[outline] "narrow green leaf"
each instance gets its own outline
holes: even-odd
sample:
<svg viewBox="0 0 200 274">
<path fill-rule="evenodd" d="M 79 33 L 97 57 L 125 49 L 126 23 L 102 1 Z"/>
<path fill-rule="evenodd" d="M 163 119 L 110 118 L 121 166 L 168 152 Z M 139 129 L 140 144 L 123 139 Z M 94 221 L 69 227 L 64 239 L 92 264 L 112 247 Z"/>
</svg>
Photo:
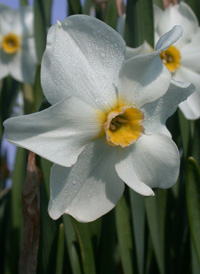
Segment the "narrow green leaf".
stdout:
<svg viewBox="0 0 200 274">
<path fill-rule="evenodd" d="M 198 0 L 184 0 L 183 2 L 187 3 L 192 9 L 196 15 L 200 23 L 200 11 L 199 13 L 200 9 L 200 1 Z"/>
<path fill-rule="evenodd" d="M 18 264 L 20 252 L 21 245 L 23 224 L 22 215 L 22 188 L 26 177 L 27 155 L 27 151 L 19 147 L 17 151 L 15 165 L 12 178 L 11 198 L 10 202 L 11 204 L 11 212 L 9 212 L 10 219 L 8 227 L 7 242 L 7 249 L 6 260 L 5 265 L 6 263 L 6 269 L 9 270 L 8 273 L 18 273 Z"/>
<path fill-rule="evenodd" d="M 112 28 L 116 29 L 118 14 L 116 3 L 116 0 L 109 0 L 107 3 L 106 11 L 105 16 L 105 20 L 103 21 L 112 27 Z"/>
<path fill-rule="evenodd" d="M 56 245 L 57 241 L 56 241 L 58 233 L 59 225 L 58 221 L 52 220 L 49 215 L 48 212 L 49 191 L 49 187 L 50 169 L 52 164 L 48 161 L 41 158 L 41 169 L 43 176 L 43 181 L 41 182 L 40 191 L 40 205 L 41 227 L 41 233 L 39 251 L 39 257 L 40 259 L 38 263 L 38 269 L 37 274 L 44 273 L 55 273 L 56 263 L 56 255 L 57 247 Z"/>
<path fill-rule="evenodd" d="M 24 83 L 23 82 L 22 87 L 24 99 L 24 112 L 25 114 L 29 114 L 33 112 L 34 110 L 34 98 L 33 89 L 31 85 Z"/>
<path fill-rule="evenodd" d="M 79 242 L 80 249 L 82 262 L 84 273 L 86 274 L 90 273 L 91 274 L 96 273 L 95 268 L 95 261 L 93 249 L 91 240 L 89 228 L 88 224 L 86 224 L 80 223 L 73 219 L 73 225 L 76 232 L 77 237 Z"/>
<path fill-rule="evenodd" d="M 46 28 L 45 13 L 42 0 L 36 0 L 38 1 L 34 1 L 34 27 L 35 39 L 36 51 L 39 64 L 41 63 L 41 59 L 46 46 Z"/>
<path fill-rule="evenodd" d="M 153 0 L 153 3 L 158 6 L 162 9 L 163 9 L 163 0 Z"/>
<path fill-rule="evenodd" d="M 41 105 L 42 101 L 44 98 L 43 92 L 42 90 L 40 78 L 41 66 L 39 65 L 36 72 L 36 75 L 34 87 L 34 110 L 37 111 L 38 111 L 38 110 Z"/>
<path fill-rule="evenodd" d="M 40 158 L 41 163 L 41 167 L 43 175 L 44 181 L 45 189 L 47 193 L 47 197 L 49 200 L 50 192 L 49 188 L 50 178 L 50 170 L 52 166 L 52 162 L 49 161 L 43 158 Z"/>
<path fill-rule="evenodd" d="M 118 241 L 119 241 L 120 255 L 122 264 L 123 272 L 124 274 L 128 274 L 133 273 L 133 241 L 131 232 L 130 217 L 128 208 L 124 194 L 118 203 L 115 209 L 115 213 L 116 225 Z"/>
<path fill-rule="evenodd" d="M 116 235 L 115 218 L 114 214 L 114 210 L 103 216 L 100 243 L 100 256 L 98 256 L 98 264 L 97 269 L 100 269 L 99 273 L 102 274 L 115 274 L 116 272 L 115 265 L 115 261 Z"/>
<path fill-rule="evenodd" d="M 195 120 L 195 125 L 194 134 L 192 140 L 192 155 L 196 160 L 199 166 L 200 164 L 200 122 L 198 119 L 196 122 Z"/>
<path fill-rule="evenodd" d="M 79 14 L 83 13 L 82 12 L 82 9 L 81 5 L 80 0 L 68 0 L 68 15 Z"/>
<path fill-rule="evenodd" d="M 76 246 L 78 242 L 74 228 L 72 222 L 72 218 L 68 215 L 63 215 L 64 229 L 66 245 L 67 245 L 67 249 L 70 260 L 71 267 L 72 271 L 73 274 L 80 274 L 82 273 L 81 268 L 81 264 L 79 258 L 78 252 Z"/>
<path fill-rule="evenodd" d="M 62 274 L 63 272 L 64 253 L 64 227 L 62 223 L 61 223 L 59 227 L 59 231 L 58 233 L 59 233 L 57 246 L 56 263 L 56 274 Z"/>
<path fill-rule="evenodd" d="M 192 240 L 191 241 L 191 257 L 192 269 L 192 273 L 195 274 L 199 274 L 200 272 L 200 264 L 197 258 L 196 253 Z"/>
<path fill-rule="evenodd" d="M 90 233 L 91 241 L 92 241 L 94 250 L 97 249 L 100 243 L 101 230 L 102 224 L 102 218 L 100 218 L 92 222 L 88 223 Z"/>
<path fill-rule="evenodd" d="M 155 191 L 156 196 L 148 198 L 145 200 L 146 208 L 147 220 L 149 229 L 153 244 L 155 254 L 158 266 L 160 273 L 165 273 L 165 268 L 164 251 L 165 247 L 164 243 L 165 227 L 166 205 L 167 192 L 164 190 L 159 189 Z"/>
<path fill-rule="evenodd" d="M 5 190 L 0 192 L 0 236 L 1 234 L 0 241 L 0 256 L 1 260 L 0 267 L 0 273 L 5 273 L 5 263 L 8 258 L 7 257 L 6 250 L 6 246 L 8 246 L 9 240 L 8 229 L 8 225 L 10 221 L 10 201 L 11 195 L 10 190 Z"/>
<path fill-rule="evenodd" d="M 20 6 L 24 6 L 29 5 L 28 0 L 20 0 Z"/>
<path fill-rule="evenodd" d="M 193 243 L 196 253 L 196 255 L 200 264 L 200 170 L 194 158 L 190 157 L 188 160 L 187 164 L 186 175 L 186 192 L 187 206 L 189 222 L 190 229 Z"/>
<path fill-rule="evenodd" d="M 189 150 L 190 133 L 190 127 L 189 122 L 184 116 L 180 110 L 178 110 L 179 123 L 180 127 L 182 143 L 183 147 L 184 156 L 187 157 Z"/>
<path fill-rule="evenodd" d="M 8 118 L 9 118 L 16 100 L 20 87 L 20 83 L 15 80 L 10 77 L 12 76 L 9 76 L 5 78 L 4 79 L 2 82 L 2 87 L 0 95 L 0 110 L 2 122 Z"/>
<path fill-rule="evenodd" d="M 126 16 L 125 31 L 125 40 L 128 46 L 133 47 L 137 47 L 141 45 L 145 40 L 153 47 L 154 47 L 154 30 L 153 9 L 152 0 L 127 0 Z"/>
<path fill-rule="evenodd" d="M 90 10 L 92 6 L 93 5 L 92 0 L 85 0 L 83 8 L 83 14 L 90 15 Z"/>
<path fill-rule="evenodd" d="M 145 248 L 144 250 L 145 241 L 144 243 L 145 235 L 145 208 L 144 197 L 140 195 L 133 191 L 134 190 L 129 189 L 130 200 L 131 204 L 131 209 L 133 228 L 133 233 L 135 241 L 136 248 L 136 252 L 138 268 L 138 273 L 142 274 L 144 271 L 144 256 Z"/>
<path fill-rule="evenodd" d="M 42 0 L 43 8 L 45 16 L 46 27 L 48 28 L 51 24 L 51 16 L 52 4 L 52 0 Z"/>
</svg>

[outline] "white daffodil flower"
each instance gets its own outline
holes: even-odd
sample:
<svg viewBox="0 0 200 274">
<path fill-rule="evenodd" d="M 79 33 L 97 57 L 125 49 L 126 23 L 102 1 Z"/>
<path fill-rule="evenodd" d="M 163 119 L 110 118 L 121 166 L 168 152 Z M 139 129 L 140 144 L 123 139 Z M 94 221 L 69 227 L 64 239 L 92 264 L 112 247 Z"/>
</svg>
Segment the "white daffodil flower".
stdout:
<svg viewBox="0 0 200 274">
<path fill-rule="evenodd" d="M 167 50 L 162 52 L 160 56 L 166 66 L 170 71 L 174 79 L 182 81 L 188 81 L 192 83 L 196 86 L 196 90 L 186 101 L 182 102 L 179 106 L 186 118 L 191 119 L 196 119 L 200 118 L 200 50 L 200 29 L 199 25 L 198 20 L 193 12 L 189 6 L 182 2 L 178 5 L 170 5 L 164 12 L 156 6 L 154 7 L 155 23 L 155 39 L 156 41 L 166 32 L 170 30 L 173 26 L 177 24 L 183 27 L 183 37 L 174 44 L 170 46 Z"/>
<path fill-rule="evenodd" d="M 124 182 L 134 190 L 142 195 L 149 196 L 154 195 L 152 187 L 169 188 L 175 183 L 179 170 L 179 153 L 165 125 L 165 121 L 176 109 L 178 104 L 193 92 L 194 88 L 192 84 L 171 81 L 171 75 L 159 57 L 161 51 L 165 50 L 182 35 L 181 27 L 176 27 L 160 38 L 155 52 L 133 58 L 124 63 L 125 43 L 122 37 L 115 31 L 104 23 L 94 18 L 83 15 L 74 15 L 60 22 L 50 28 L 47 39 L 47 45 L 42 62 L 41 78 L 44 95 L 53 106 L 40 112 L 29 115 L 9 119 L 4 123 L 6 139 L 15 144 L 28 149 L 55 163 L 51 168 L 49 214 L 55 220 L 65 213 L 69 214 L 78 220 L 84 222 L 92 221 L 111 210 L 119 200 L 124 190 Z"/>
<path fill-rule="evenodd" d="M 28 83 L 33 84 L 36 70 L 36 63 L 37 61 L 35 49 L 34 39 L 33 12 L 32 7 L 28 6 L 22 7 L 18 10 L 14 10 L 7 6 L 0 4 L 0 79 L 1 79 L 10 74 L 13 78 L 19 81 Z"/>
<path fill-rule="evenodd" d="M 178 105 L 187 119 L 196 119 L 200 118 L 200 62 L 199 64 L 200 56 L 200 30 L 198 21 L 195 15 L 189 6 L 182 2 L 178 5 L 171 5 L 164 11 L 155 5 L 154 6 L 154 17 L 155 39 L 155 45 L 161 36 L 170 30 L 174 25 L 181 25 L 183 28 L 183 37 L 165 51 L 161 52 L 160 57 L 171 73 L 173 78 L 180 81 L 187 81 L 193 83 L 196 87 L 196 91 L 185 101 Z M 151 52 L 154 49 L 145 41 L 140 47 L 136 48 L 127 47 L 126 56 L 126 60 L 137 55 Z M 123 35 L 125 20 L 125 15 L 119 19 L 118 26 L 118 30 L 121 35 Z"/>
</svg>

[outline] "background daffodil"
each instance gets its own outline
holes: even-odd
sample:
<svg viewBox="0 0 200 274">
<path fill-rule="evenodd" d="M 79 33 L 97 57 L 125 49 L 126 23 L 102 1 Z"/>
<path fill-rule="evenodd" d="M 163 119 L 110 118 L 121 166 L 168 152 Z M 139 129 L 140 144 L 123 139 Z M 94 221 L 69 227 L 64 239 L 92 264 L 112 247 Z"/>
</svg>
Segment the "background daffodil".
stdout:
<svg viewBox="0 0 200 274">
<path fill-rule="evenodd" d="M 183 29 L 183 35 L 175 44 L 170 46 L 168 50 L 161 52 L 160 57 L 163 62 L 172 74 L 172 78 L 181 81 L 187 81 L 193 83 L 196 87 L 196 91 L 185 101 L 178 105 L 187 119 L 198 119 L 200 116 L 200 66 L 199 62 L 200 54 L 200 30 L 198 20 L 190 7 L 182 2 L 177 5 L 171 5 L 164 11 L 155 5 L 154 6 L 154 31 L 155 45 L 160 37 L 176 25 L 181 25 Z M 147 53 L 153 51 L 153 48 L 145 41 L 141 46 L 134 48 L 127 47 L 126 54 L 126 60 L 140 54 Z M 125 14 L 119 19 L 118 30 L 121 35 L 123 35 L 125 19 Z"/>
<path fill-rule="evenodd" d="M 168 68 L 172 73 L 172 77 L 177 80 L 184 81 L 188 81 L 192 83 L 196 86 L 196 91 L 185 101 L 181 103 L 179 107 L 180 107 L 184 115 L 189 119 L 196 119 L 200 118 L 200 62 L 199 64 L 200 56 L 200 30 L 198 21 L 195 15 L 190 7 L 182 2 L 178 5 L 170 5 L 164 12 L 156 6 L 154 7 L 155 25 L 155 40 L 157 41 L 165 32 L 170 30 L 174 25 L 181 25 L 183 28 L 183 36 L 172 46 L 167 50 L 169 51 L 162 54 L 166 55 L 161 57 Z"/>
<path fill-rule="evenodd" d="M 36 56 L 34 39 L 33 18 L 33 11 L 32 7 L 28 6 L 21 7 L 19 10 L 14 10 L 7 6 L 0 4 L 0 77 L 1 79 L 10 74 L 13 78 L 19 81 L 28 83 L 33 84 L 36 70 L 36 62 L 37 64 Z"/>
<path fill-rule="evenodd" d="M 187 98 L 194 90 L 194 85 L 171 80 L 171 75 L 164 65 L 159 56 L 161 52 L 165 50 L 181 36 L 183 30 L 177 26 L 160 38 L 157 44 L 155 52 L 133 58 L 124 62 L 125 48 L 125 43 L 122 37 L 111 28 L 99 20 L 83 15 L 75 15 L 68 18 L 50 28 L 47 39 L 47 46 L 42 61 L 41 77 L 44 94 L 52 106 L 44 111 L 29 115 L 9 119 L 4 124 L 6 137 L 10 142 L 28 149 L 55 163 L 51 169 L 49 213 L 53 219 L 58 219 L 63 213 L 68 213 L 78 220 L 84 222 L 93 221 L 113 208 L 120 198 L 124 190 L 124 182 L 134 190 L 139 193 L 146 196 L 154 195 L 152 187 L 169 188 L 175 183 L 179 170 L 179 152 L 165 125 L 167 118 L 174 113 L 179 103 Z"/>
</svg>

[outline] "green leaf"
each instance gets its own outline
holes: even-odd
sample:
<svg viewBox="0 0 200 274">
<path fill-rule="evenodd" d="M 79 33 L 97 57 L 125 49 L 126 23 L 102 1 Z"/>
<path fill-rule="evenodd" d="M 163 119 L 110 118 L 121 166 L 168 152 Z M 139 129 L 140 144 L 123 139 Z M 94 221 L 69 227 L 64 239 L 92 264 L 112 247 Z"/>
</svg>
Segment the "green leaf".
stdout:
<svg viewBox="0 0 200 274">
<path fill-rule="evenodd" d="M 109 0 L 107 3 L 106 9 L 105 18 L 104 22 L 111 26 L 112 28 L 116 29 L 118 14 L 116 3 L 116 0 Z"/>
<path fill-rule="evenodd" d="M 7 119 L 9 118 L 16 100 L 18 93 L 20 89 L 20 83 L 9 76 L 5 78 L 4 79 L 2 82 L 2 87 L 0 95 L 0 110 L 2 122 Z"/>
<path fill-rule="evenodd" d="M 119 241 L 120 255 L 122 264 L 123 272 L 124 274 L 128 274 L 133 273 L 133 241 L 131 232 L 130 217 L 128 208 L 124 194 L 118 203 L 115 209 L 115 213 L 116 225 L 118 241 Z"/>
<path fill-rule="evenodd" d="M 63 272 L 64 255 L 64 227 L 62 223 L 61 223 L 59 227 L 59 232 L 57 233 L 59 233 L 57 246 L 56 263 L 56 274 L 62 274 Z"/>
<path fill-rule="evenodd" d="M 92 6 L 93 5 L 92 0 L 85 0 L 83 8 L 83 14 L 90 15 L 90 10 Z"/>
<path fill-rule="evenodd" d="M 116 235 L 115 218 L 114 214 L 114 210 L 103 216 L 102 221 L 102 225 L 100 243 L 100 255 L 99 257 L 97 269 L 100 269 L 99 273 L 104 274 L 114 274 L 116 273 L 115 264 L 115 256 L 116 240 L 115 242 Z"/>
<path fill-rule="evenodd" d="M 19 259 L 23 228 L 22 209 L 22 189 L 26 176 L 27 155 L 27 151 L 21 148 L 17 149 L 16 159 L 12 179 L 11 198 L 10 202 L 11 212 L 9 212 L 9 219 L 10 217 L 8 229 L 6 237 L 7 237 L 7 249 L 6 260 L 5 264 L 8 271 L 8 273 L 18 273 L 18 263 Z"/>
<path fill-rule="evenodd" d="M 125 29 L 125 40 L 127 44 L 127 46 L 133 47 L 137 47 L 141 45 L 145 40 L 153 47 L 154 47 L 154 30 L 153 9 L 152 0 L 127 0 L 126 16 Z"/>
<path fill-rule="evenodd" d="M 184 156 L 187 157 L 188 155 L 189 150 L 190 134 L 190 127 L 189 123 L 190 123 L 184 116 L 180 110 L 178 110 L 179 122 L 181 134 L 182 143 L 183 147 Z"/>
<path fill-rule="evenodd" d="M 2 87 L 0 89 L 0 143 L 2 138 L 3 132 L 3 122 L 8 118 L 9 118 L 16 100 L 19 90 L 20 84 L 19 86 L 19 82 L 16 81 L 9 76 L 5 78 L 4 78 L 1 83 L 2 83 Z"/>
<path fill-rule="evenodd" d="M 55 273 L 56 263 L 55 257 L 56 259 L 57 244 L 56 246 L 57 241 L 56 241 L 58 233 L 59 226 L 59 223 L 49 217 L 48 211 L 49 191 L 49 187 L 50 169 L 52 165 L 52 163 L 46 160 L 41 158 L 41 163 L 40 167 L 43 174 L 43 181 L 41 182 L 40 191 L 40 205 L 41 227 L 41 233 L 39 251 L 39 257 L 40 259 L 38 263 L 38 269 L 37 274 L 44 273 Z"/>
<path fill-rule="evenodd" d="M 81 274 L 81 264 L 79 259 L 78 252 L 76 246 L 78 241 L 76 235 L 76 233 L 73 226 L 71 218 L 69 215 L 63 215 L 64 229 L 66 245 L 67 245 L 67 249 L 70 260 L 72 271 L 73 274 Z"/>
<path fill-rule="evenodd" d="M 38 111 L 38 110 L 41 105 L 42 101 L 44 98 L 43 92 L 42 90 L 40 78 L 41 66 L 39 65 L 37 69 L 36 74 L 34 88 L 34 110 L 37 111 Z"/>
<path fill-rule="evenodd" d="M 29 5 L 28 0 L 20 0 L 20 6 L 25 6 Z"/>
<path fill-rule="evenodd" d="M 36 51 L 39 64 L 41 63 L 42 56 L 46 46 L 46 26 L 45 13 L 42 0 L 36 0 L 38 1 L 34 1 L 34 27 L 35 39 Z"/>
<path fill-rule="evenodd" d="M 136 248 L 136 252 L 138 267 L 138 273 L 142 274 L 144 271 L 144 256 L 145 248 L 144 250 L 145 244 L 144 240 L 145 238 L 145 208 L 144 197 L 140 195 L 133 191 L 134 190 L 129 189 L 130 201 L 131 205 L 131 209 L 133 228 L 133 233 L 135 241 Z"/>
<path fill-rule="evenodd" d="M 11 195 L 10 190 L 6 189 L 4 189 L 4 190 L 0 192 L 0 236 L 1 234 L 0 241 L 0 256 L 1 260 L 0 267 L 0 273 L 5 273 L 4 269 L 6 260 L 8 259 L 6 255 L 6 247 L 8 246 L 9 240 L 8 230 L 8 226 L 10 219 L 10 201 Z"/>
<path fill-rule="evenodd" d="M 153 3 L 158 6 L 162 9 L 163 9 L 163 0 L 153 0 Z"/>
<path fill-rule="evenodd" d="M 72 271 L 73 274 L 80 274 L 82 273 L 81 268 L 81 264 L 79 258 L 78 252 L 76 247 L 77 243 L 78 239 L 77 241 L 76 233 L 73 226 L 72 222 L 72 218 L 68 215 L 63 215 L 64 229 L 66 245 L 67 245 L 67 249 L 70 260 L 71 267 Z"/>
<path fill-rule="evenodd" d="M 80 223 L 73 219 L 73 224 L 78 240 L 81 254 L 82 264 L 84 273 L 86 274 L 91 273 L 89 274 L 94 274 L 96 273 L 95 268 L 95 262 L 94 253 L 91 240 L 90 232 L 88 224 L 86 224 Z"/>
<path fill-rule="evenodd" d="M 149 228 L 151 237 L 153 244 L 155 255 L 160 273 L 165 273 L 165 268 L 164 251 L 165 247 L 164 243 L 165 227 L 166 205 L 167 192 L 164 190 L 159 189 L 155 191 L 156 196 L 152 197 L 146 198 L 145 202 L 146 206 L 146 210 L 148 226 Z"/>
<path fill-rule="evenodd" d="M 83 13 L 82 12 L 82 9 L 81 5 L 80 0 L 68 0 L 68 15 L 79 14 Z"/>
<path fill-rule="evenodd" d="M 200 21 L 200 11 L 199 13 L 200 9 L 200 1 L 198 0 L 184 0 L 183 2 L 187 3 L 192 9 L 196 15 L 198 19 L 199 23 Z"/>
<path fill-rule="evenodd" d="M 190 157 L 188 160 L 187 164 L 186 175 L 186 192 L 187 206 L 189 222 L 190 229 L 193 243 L 196 253 L 196 255 L 200 264 L 200 170 L 194 158 Z"/>
<path fill-rule="evenodd" d="M 200 272 L 200 264 L 197 258 L 196 253 L 192 240 L 191 241 L 191 257 L 192 269 L 192 273 L 195 274 L 199 274 Z"/>
<path fill-rule="evenodd" d="M 52 0 L 42 0 L 43 8 L 45 16 L 46 27 L 49 27 L 51 24 L 51 16 L 52 4 Z"/>
<path fill-rule="evenodd" d="M 200 164 L 200 152 L 199 154 L 200 150 L 200 123 L 199 118 L 195 123 L 194 135 L 192 139 L 192 155 L 196 160 L 198 164 L 199 166 Z"/>
</svg>

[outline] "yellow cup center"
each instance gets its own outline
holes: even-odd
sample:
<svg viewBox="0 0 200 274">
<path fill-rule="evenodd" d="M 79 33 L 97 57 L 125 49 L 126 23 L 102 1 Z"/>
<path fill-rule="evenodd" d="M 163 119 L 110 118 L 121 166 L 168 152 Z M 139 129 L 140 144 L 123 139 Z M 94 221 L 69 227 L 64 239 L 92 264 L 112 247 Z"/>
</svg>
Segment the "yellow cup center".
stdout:
<svg viewBox="0 0 200 274">
<path fill-rule="evenodd" d="M 160 53 L 160 57 L 162 61 L 170 72 L 172 73 L 176 71 L 176 69 L 180 66 L 181 56 L 179 51 L 175 46 L 171 45 L 167 50 L 163 51 Z"/>
<path fill-rule="evenodd" d="M 12 33 L 11 33 L 7 34 L 7 35 L 3 37 L 2 42 L 2 47 L 5 53 L 9 54 L 13 54 L 17 52 L 19 50 L 20 46 L 20 41 L 19 37 Z"/>
<path fill-rule="evenodd" d="M 104 124 L 104 128 L 106 135 L 107 143 L 113 146 L 119 146 L 124 147 L 129 146 L 137 141 L 137 140 L 141 135 L 143 131 L 143 125 L 142 127 L 143 117 L 143 113 L 138 109 L 134 107 L 125 106 L 117 108 L 113 111 L 110 112 L 107 116 L 107 120 Z"/>
</svg>

